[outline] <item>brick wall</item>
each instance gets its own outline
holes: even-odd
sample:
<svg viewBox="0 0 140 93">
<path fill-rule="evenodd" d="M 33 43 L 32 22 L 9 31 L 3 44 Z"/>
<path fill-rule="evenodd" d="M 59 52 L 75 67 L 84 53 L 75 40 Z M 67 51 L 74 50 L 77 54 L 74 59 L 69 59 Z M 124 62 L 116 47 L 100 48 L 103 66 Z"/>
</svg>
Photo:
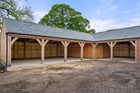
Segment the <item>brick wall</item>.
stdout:
<svg viewBox="0 0 140 93">
<path fill-rule="evenodd" d="M 137 57 L 136 58 L 137 62 L 140 62 L 140 39 L 138 39 L 137 42 L 137 56 L 136 54 Z"/>
</svg>

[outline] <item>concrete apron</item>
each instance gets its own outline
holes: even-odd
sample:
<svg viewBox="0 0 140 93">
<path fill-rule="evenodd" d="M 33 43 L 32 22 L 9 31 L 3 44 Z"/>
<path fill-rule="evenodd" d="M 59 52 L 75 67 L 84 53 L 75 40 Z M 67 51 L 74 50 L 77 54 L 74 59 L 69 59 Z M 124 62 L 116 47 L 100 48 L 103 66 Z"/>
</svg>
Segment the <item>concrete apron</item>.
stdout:
<svg viewBox="0 0 140 93">
<path fill-rule="evenodd" d="M 37 67 L 44 67 L 50 64 L 56 64 L 67 63 L 76 62 L 80 62 L 81 61 L 80 58 L 68 58 L 68 61 L 66 62 L 64 62 L 64 58 L 48 58 L 44 61 L 43 62 L 41 65 L 41 60 L 40 59 L 36 59 L 24 60 L 16 60 L 12 61 L 12 63 L 11 67 L 8 67 L 7 70 L 10 71 L 18 71 L 19 70 L 32 68 Z M 86 61 L 91 60 L 93 59 L 85 59 L 82 61 Z"/>
</svg>

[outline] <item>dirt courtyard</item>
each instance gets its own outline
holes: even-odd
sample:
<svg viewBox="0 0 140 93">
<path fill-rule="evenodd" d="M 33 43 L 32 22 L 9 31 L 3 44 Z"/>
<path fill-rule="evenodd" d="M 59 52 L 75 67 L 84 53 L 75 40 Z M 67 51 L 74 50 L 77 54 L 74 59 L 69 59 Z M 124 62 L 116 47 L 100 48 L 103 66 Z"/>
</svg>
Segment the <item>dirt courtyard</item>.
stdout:
<svg viewBox="0 0 140 93">
<path fill-rule="evenodd" d="M 11 71 L 4 73 L 0 73 L 0 93 L 140 93 L 140 64 L 136 63 L 132 64 L 133 63 L 127 63 L 107 62 L 103 62 L 87 61 L 82 61 L 84 62 L 63 63 L 46 65 L 42 67 L 27 68 L 22 70 L 16 71 Z"/>
</svg>

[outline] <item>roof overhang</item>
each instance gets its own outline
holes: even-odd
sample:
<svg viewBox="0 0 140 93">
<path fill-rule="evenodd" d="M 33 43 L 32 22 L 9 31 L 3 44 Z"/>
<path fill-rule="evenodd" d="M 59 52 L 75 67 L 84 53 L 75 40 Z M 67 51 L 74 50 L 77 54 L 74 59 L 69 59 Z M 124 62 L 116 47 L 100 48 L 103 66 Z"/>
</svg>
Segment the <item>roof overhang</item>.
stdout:
<svg viewBox="0 0 140 93">
<path fill-rule="evenodd" d="M 66 41 L 76 42 L 80 42 L 93 43 L 93 41 L 85 40 L 74 39 L 66 38 L 53 37 L 47 36 L 31 35 L 27 34 L 15 33 L 7 32 L 6 34 L 9 36 L 13 37 L 24 38 L 38 39 L 45 39 L 57 41 L 64 41 L 68 40 Z"/>
</svg>

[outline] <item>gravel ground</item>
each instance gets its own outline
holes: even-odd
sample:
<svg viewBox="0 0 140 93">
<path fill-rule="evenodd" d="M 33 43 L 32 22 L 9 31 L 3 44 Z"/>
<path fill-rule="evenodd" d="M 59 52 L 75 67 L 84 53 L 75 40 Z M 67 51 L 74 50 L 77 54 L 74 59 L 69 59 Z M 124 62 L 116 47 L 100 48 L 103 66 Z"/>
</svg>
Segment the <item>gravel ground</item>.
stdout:
<svg viewBox="0 0 140 93">
<path fill-rule="evenodd" d="M 16 71 L 11 71 L 4 73 L 0 73 L 0 93 L 140 93 L 140 64 L 136 63 L 132 64 L 133 63 L 104 62 L 86 61 L 82 61 L 84 62 L 64 63 L 47 65 L 42 67 L 38 67 L 28 68 Z"/>
</svg>

